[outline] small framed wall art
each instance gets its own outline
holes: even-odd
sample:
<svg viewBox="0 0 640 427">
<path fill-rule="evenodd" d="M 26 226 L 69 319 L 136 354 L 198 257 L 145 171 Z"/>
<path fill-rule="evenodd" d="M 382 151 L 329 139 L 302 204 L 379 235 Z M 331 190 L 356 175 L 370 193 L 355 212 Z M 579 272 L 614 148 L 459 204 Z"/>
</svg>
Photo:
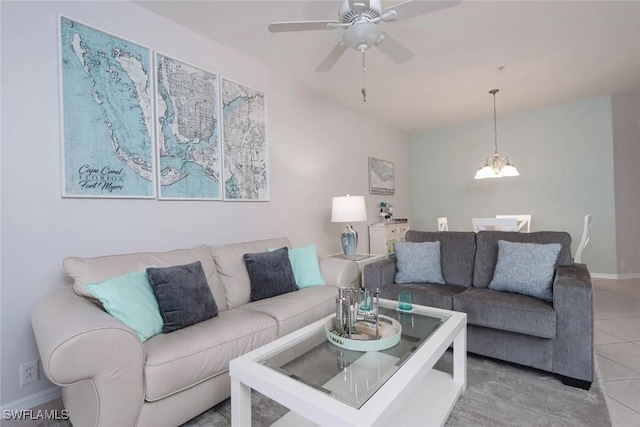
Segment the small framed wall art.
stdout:
<svg viewBox="0 0 640 427">
<path fill-rule="evenodd" d="M 370 194 L 390 195 L 394 195 L 395 184 L 394 181 L 394 165 L 392 162 L 370 157 L 368 158 L 369 184 L 369 190 Z"/>
</svg>

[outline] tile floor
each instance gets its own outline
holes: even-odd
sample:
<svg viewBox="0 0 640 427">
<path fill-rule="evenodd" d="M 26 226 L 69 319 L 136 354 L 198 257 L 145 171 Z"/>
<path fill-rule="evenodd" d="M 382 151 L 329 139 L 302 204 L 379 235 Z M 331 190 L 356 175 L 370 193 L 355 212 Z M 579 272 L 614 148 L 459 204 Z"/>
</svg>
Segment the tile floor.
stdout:
<svg viewBox="0 0 640 427">
<path fill-rule="evenodd" d="M 596 359 L 612 421 L 613 427 L 640 427 L 640 279 L 618 280 L 593 279 L 595 291 L 595 343 Z"/>
</svg>

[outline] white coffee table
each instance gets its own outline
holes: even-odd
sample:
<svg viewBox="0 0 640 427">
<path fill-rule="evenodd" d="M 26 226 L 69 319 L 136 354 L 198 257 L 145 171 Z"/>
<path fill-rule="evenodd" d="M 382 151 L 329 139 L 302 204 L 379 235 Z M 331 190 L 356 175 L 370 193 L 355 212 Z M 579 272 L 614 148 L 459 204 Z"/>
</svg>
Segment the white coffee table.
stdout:
<svg viewBox="0 0 640 427">
<path fill-rule="evenodd" d="M 411 315 L 396 312 L 397 302 L 380 299 L 381 313 L 397 319 L 404 326 L 401 342 L 390 349 L 377 352 L 358 352 L 341 349 L 325 340 L 324 325 L 332 315 L 235 359 L 230 362 L 232 427 L 251 426 L 251 388 L 292 410 L 275 425 L 369 426 L 410 425 L 435 426 L 444 424 L 457 400 L 466 388 L 466 314 L 416 305 Z M 453 375 L 431 369 L 453 343 Z"/>
</svg>

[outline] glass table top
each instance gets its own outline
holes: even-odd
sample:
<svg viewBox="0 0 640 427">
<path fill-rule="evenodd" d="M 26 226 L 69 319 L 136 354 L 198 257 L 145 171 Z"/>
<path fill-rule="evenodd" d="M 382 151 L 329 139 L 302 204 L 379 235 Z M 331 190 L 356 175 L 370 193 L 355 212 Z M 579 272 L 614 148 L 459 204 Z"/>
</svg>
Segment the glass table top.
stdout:
<svg viewBox="0 0 640 427">
<path fill-rule="evenodd" d="M 402 332 L 400 342 L 393 347 L 380 351 L 360 352 L 343 349 L 326 340 L 324 326 L 318 329 L 315 334 L 255 360 L 257 362 L 305 384 L 357 409 L 361 407 L 450 316 L 437 314 L 406 313 L 400 312 L 393 308 L 383 308 L 381 301 L 380 314 L 396 319 L 402 324 Z"/>
</svg>

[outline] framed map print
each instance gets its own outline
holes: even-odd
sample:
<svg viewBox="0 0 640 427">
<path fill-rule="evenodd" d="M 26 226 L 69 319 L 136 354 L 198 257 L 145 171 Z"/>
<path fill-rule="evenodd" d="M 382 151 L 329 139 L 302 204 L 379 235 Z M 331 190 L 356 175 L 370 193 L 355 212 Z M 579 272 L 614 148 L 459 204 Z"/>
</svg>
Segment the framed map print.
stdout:
<svg viewBox="0 0 640 427">
<path fill-rule="evenodd" d="M 233 81 L 222 78 L 221 83 L 223 166 L 223 199 L 231 201 L 269 201 L 269 184 L 268 151 L 266 129 L 266 113 L 265 94 L 259 91 Z"/>
<path fill-rule="evenodd" d="M 156 52 L 155 58 L 156 80 L 156 102 L 159 199 L 221 200 L 221 162 L 219 96 L 219 79 L 217 75 Z"/>
<path fill-rule="evenodd" d="M 59 22 L 60 35 L 59 39 L 62 159 L 63 165 L 63 197 L 155 198 L 153 141 L 152 71 L 150 49 L 101 31 L 60 15 Z"/>
<path fill-rule="evenodd" d="M 395 187 L 394 178 L 394 164 L 391 162 L 370 157 L 368 160 L 369 162 L 369 180 L 370 194 L 393 195 Z"/>
</svg>

